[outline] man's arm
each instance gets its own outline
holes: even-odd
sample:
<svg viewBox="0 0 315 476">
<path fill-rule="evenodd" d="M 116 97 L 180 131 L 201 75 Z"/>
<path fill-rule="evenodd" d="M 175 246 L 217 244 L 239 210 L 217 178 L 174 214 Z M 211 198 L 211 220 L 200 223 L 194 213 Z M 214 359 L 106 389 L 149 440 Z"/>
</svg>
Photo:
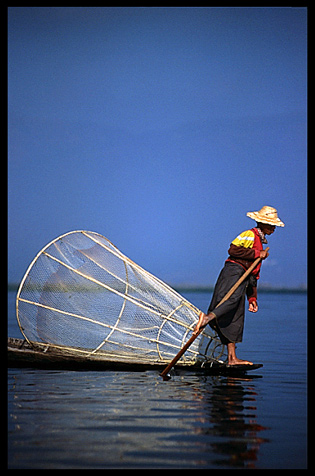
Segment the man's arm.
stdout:
<svg viewBox="0 0 315 476">
<path fill-rule="evenodd" d="M 253 261 L 259 257 L 263 260 L 267 258 L 269 256 L 269 252 L 264 250 L 259 251 L 253 248 L 246 248 L 232 244 L 231 243 L 228 253 L 232 258 Z"/>
<path fill-rule="evenodd" d="M 257 297 L 257 279 L 253 276 L 251 276 L 246 291 L 247 298 L 249 303 L 249 311 L 252 312 L 257 312 L 258 310 Z"/>
<path fill-rule="evenodd" d="M 253 248 L 246 248 L 242 246 L 237 246 L 232 243 L 228 251 L 228 254 L 233 258 L 251 261 L 253 261 L 259 257 L 260 257 L 260 251 Z"/>
</svg>

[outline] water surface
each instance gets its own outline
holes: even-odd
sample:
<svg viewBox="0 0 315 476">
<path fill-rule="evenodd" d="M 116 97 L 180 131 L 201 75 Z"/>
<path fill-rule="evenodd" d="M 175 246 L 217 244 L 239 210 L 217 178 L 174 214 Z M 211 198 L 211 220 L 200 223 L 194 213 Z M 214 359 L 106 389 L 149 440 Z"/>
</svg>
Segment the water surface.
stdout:
<svg viewBox="0 0 315 476">
<path fill-rule="evenodd" d="M 295 469 L 306 468 L 306 421 L 307 417 L 306 386 L 306 294 L 260 294 L 258 314 L 247 313 L 243 343 L 239 344 L 237 350 L 239 357 L 263 363 L 264 367 L 244 378 L 213 377 L 187 373 L 176 375 L 168 382 L 163 382 L 156 371 L 136 372 L 98 371 L 61 371 L 26 369 L 8 369 L 8 468 L 68 469 L 77 468 L 105 469 L 160 468 L 207 469 L 242 468 Z M 9 292 L 9 307 L 8 334 L 13 337 L 21 337 L 14 313 L 14 293 Z M 207 307 L 210 296 L 206 293 L 185 293 L 185 297 L 204 311 Z"/>
</svg>

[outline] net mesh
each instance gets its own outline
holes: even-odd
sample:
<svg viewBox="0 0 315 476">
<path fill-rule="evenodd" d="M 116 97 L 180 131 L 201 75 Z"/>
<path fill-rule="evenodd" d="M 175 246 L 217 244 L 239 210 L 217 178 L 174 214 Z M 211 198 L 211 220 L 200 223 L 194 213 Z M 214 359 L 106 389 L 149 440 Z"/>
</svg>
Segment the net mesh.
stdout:
<svg viewBox="0 0 315 476">
<path fill-rule="evenodd" d="M 178 352 L 191 336 L 200 312 L 197 308 L 166 284 L 127 258 L 109 241 L 101 235 L 87 231 L 74 231 L 61 236 L 50 243 L 40 251 L 29 267 L 21 283 L 17 297 L 17 317 L 20 328 L 25 338 L 29 341 L 71 350 L 89 356 L 94 355 L 103 358 L 141 362 L 169 362 Z M 206 328 L 182 357 L 180 363 L 193 364 L 198 360 L 216 360 L 225 357 L 225 348 L 212 328 Z"/>
</svg>

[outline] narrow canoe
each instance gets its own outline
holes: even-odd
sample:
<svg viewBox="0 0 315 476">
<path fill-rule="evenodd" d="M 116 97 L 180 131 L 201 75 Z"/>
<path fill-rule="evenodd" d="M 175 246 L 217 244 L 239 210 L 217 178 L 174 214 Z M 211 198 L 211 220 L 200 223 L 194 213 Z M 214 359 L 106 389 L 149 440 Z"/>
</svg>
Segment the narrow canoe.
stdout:
<svg viewBox="0 0 315 476">
<path fill-rule="evenodd" d="M 156 370 L 162 371 L 168 363 L 163 362 L 133 361 L 121 359 L 99 356 L 97 354 L 87 355 L 81 355 L 74 351 L 55 348 L 56 347 L 45 346 L 34 343 L 30 344 L 26 340 L 8 337 L 8 366 L 12 368 L 27 367 L 31 368 L 54 369 L 77 370 L 126 370 L 133 371 Z M 230 366 L 223 362 L 197 362 L 192 365 L 178 362 L 175 367 L 175 371 L 180 370 L 199 372 L 210 375 L 228 375 L 232 376 L 246 373 L 249 370 L 254 370 L 262 367 L 262 364 L 246 365 Z"/>
</svg>

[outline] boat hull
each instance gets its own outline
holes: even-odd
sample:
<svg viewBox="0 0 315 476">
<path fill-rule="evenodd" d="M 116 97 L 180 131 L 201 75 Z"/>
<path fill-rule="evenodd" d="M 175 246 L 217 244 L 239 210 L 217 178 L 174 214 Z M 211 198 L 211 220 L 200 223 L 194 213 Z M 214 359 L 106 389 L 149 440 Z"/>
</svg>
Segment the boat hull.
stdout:
<svg viewBox="0 0 315 476">
<path fill-rule="evenodd" d="M 97 354 L 87 355 L 81 355 L 74 351 L 55 348 L 48 345 L 46 347 L 35 343 L 30 344 L 26 340 L 15 338 L 8 338 L 8 366 L 11 368 L 30 368 L 53 369 L 76 370 L 124 370 L 130 371 L 163 370 L 168 362 L 153 362 L 129 361 L 121 359 L 99 356 Z M 197 362 L 192 365 L 178 362 L 175 368 L 175 373 L 179 371 L 199 372 L 210 375 L 235 375 L 243 374 L 250 370 L 255 370 L 263 366 L 262 364 L 255 364 L 251 366 L 229 366 L 222 362 Z"/>
</svg>

